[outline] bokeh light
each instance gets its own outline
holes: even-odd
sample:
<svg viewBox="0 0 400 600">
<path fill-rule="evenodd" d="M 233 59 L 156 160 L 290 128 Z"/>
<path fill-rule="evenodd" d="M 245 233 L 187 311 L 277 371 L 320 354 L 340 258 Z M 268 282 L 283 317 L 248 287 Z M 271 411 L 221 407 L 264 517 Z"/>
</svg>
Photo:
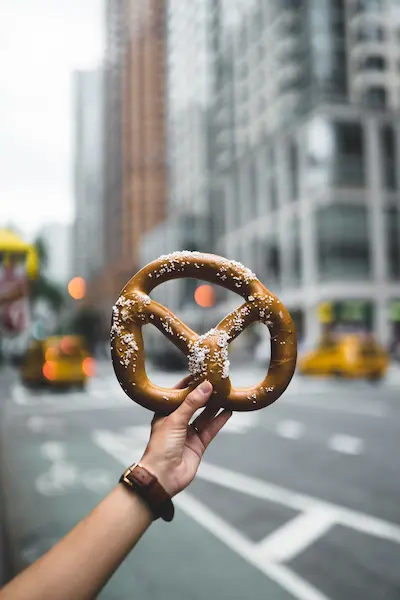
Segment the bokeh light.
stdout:
<svg viewBox="0 0 400 600">
<path fill-rule="evenodd" d="M 80 277 L 75 277 L 69 282 L 68 287 L 68 291 L 70 295 L 73 299 L 78 300 L 83 299 L 86 293 L 86 283 L 84 279 Z"/>
<path fill-rule="evenodd" d="M 205 308 L 211 307 L 215 305 L 215 293 L 214 289 L 211 285 L 207 284 L 203 284 L 196 288 L 194 295 L 194 298 L 197 304 L 202 307 Z"/>
</svg>

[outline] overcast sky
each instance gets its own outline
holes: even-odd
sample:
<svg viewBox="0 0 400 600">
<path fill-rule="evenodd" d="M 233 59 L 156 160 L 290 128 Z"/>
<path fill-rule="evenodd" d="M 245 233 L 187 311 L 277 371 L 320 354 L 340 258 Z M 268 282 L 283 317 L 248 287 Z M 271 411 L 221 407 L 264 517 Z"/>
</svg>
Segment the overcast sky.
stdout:
<svg viewBox="0 0 400 600">
<path fill-rule="evenodd" d="M 14 223 L 30 236 L 45 223 L 54 221 L 69 222 L 73 219 L 73 123 L 71 73 L 75 68 L 89 68 L 100 63 L 103 49 L 103 19 L 104 13 L 102 0 L 1 0 L 0 7 L 0 227 Z"/>
</svg>

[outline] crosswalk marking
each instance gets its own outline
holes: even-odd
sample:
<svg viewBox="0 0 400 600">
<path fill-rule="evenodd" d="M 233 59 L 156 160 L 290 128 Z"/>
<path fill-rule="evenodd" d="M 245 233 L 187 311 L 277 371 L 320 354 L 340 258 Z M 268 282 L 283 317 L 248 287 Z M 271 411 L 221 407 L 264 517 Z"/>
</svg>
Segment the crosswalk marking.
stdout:
<svg viewBox="0 0 400 600">
<path fill-rule="evenodd" d="M 299 439 L 303 436 L 304 432 L 304 426 L 300 422 L 296 421 L 289 420 L 285 420 L 278 423 L 277 427 L 277 431 L 278 435 L 287 439 L 295 439 L 295 440 Z"/>
<path fill-rule="evenodd" d="M 174 502 L 185 512 L 244 559 L 283 587 L 299 600 L 327 600 L 327 596 L 292 571 L 286 563 L 305 550 L 328 532 L 331 527 L 340 525 L 368 535 L 400 544 L 400 527 L 393 523 L 316 498 L 221 467 L 202 461 L 196 478 L 267 501 L 288 507 L 300 513 L 280 528 L 271 533 L 259 543 L 252 542 L 237 529 L 203 503 L 186 491 L 175 497 Z M 104 430 L 94 432 L 92 438 L 94 442 L 124 466 L 128 453 L 132 452 L 132 439 L 123 434 Z M 130 428 L 130 437 L 134 430 Z"/>
<path fill-rule="evenodd" d="M 341 434 L 334 434 L 328 441 L 328 447 L 332 450 L 341 453 L 349 455 L 358 455 L 362 453 L 364 445 L 363 440 L 357 437 Z"/>
</svg>

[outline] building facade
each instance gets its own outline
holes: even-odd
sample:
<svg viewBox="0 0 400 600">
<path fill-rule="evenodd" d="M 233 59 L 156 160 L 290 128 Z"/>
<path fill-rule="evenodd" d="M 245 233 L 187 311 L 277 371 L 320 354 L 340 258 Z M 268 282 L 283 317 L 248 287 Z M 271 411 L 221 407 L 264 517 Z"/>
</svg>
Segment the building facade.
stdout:
<svg viewBox="0 0 400 600">
<path fill-rule="evenodd" d="M 102 311 L 106 319 L 110 313 L 111 307 L 125 283 L 139 268 L 140 260 L 139 256 L 142 236 L 165 219 L 166 172 L 165 131 L 165 11 L 164 0 L 108 0 L 106 8 L 106 48 L 104 66 L 104 155 L 105 159 L 104 212 L 104 265 L 100 285 L 102 299 Z"/>
<path fill-rule="evenodd" d="M 389 343 L 398 325 L 400 293 L 400 222 L 398 202 L 400 138 L 395 111 L 399 102 L 400 17 L 399 2 L 391 0 L 212 0 L 201 5 L 170 0 L 168 7 L 168 160 L 170 179 L 168 215 L 203 212 L 210 220 L 201 250 L 209 249 L 248 264 L 285 303 L 295 318 L 301 341 L 314 343 L 329 320 L 333 325 L 374 331 L 382 342 Z M 191 88 L 205 81 L 204 120 L 198 130 L 188 116 L 188 107 L 198 106 L 198 90 L 191 96 Z M 230 308 L 229 294 L 220 294 L 218 310 Z M 170 298 L 173 308 L 182 296 L 182 292 Z M 193 86 L 183 86 L 191 71 Z M 204 163 L 194 149 L 202 146 Z M 175 250 L 186 240 L 177 236 Z"/>
<path fill-rule="evenodd" d="M 87 71 L 79 71 L 74 74 L 75 147 L 74 189 L 75 205 L 75 217 L 73 237 L 73 274 L 84 278 L 90 287 L 91 282 L 99 275 L 104 263 L 103 208 L 104 179 L 103 172 L 104 165 L 103 156 L 103 73 L 101 69 Z"/>
</svg>

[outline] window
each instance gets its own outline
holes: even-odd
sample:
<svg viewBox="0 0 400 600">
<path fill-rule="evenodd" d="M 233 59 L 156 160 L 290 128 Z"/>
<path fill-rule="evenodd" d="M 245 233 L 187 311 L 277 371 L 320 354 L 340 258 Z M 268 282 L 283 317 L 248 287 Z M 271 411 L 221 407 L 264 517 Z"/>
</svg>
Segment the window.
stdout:
<svg viewBox="0 0 400 600">
<path fill-rule="evenodd" d="M 380 131 L 381 151 L 381 166 L 384 186 L 389 190 L 396 190 L 396 155 L 395 138 L 393 128 L 391 125 L 384 125 Z"/>
<path fill-rule="evenodd" d="M 249 209 L 248 220 L 258 217 L 258 190 L 259 186 L 258 177 L 257 165 L 255 164 L 253 159 L 250 163 L 248 172 L 249 180 L 249 197 L 247 205 Z"/>
<path fill-rule="evenodd" d="M 386 231 L 387 249 L 388 269 L 389 277 L 393 279 L 400 279 L 400 210 L 396 207 L 389 207 L 386 212 Z"/>
<path fill-rule="evenodd" d="M 278 238 L 276 232 L 272 232 L 268 235 L 268 239 L 262 243 L 263 253 L 263 263 L 261 266 L 265 271 L 265 279 L 268 285 L 279 285 L 281 275 L 280 252 Z"/>
<path fill-rule="evenodd" d="M 362 23 L 358 31 L 357 37 L 358 41 L 376 41 L 374 42 L 384 41 L 385 37 L 385 32 L 382 26 L 375 23 L 369 22 L 371 23 Z"/>
<path fill-rule="evenodd" d="M 355 13 L 358 12 L 370 11 L 371 12 L 381 12 L 383 9 L 383 0 L 358 0 L 355 7 Z"/>
<path fill-rule="evenodd" d="M 298 216 L 295 215 L 290 219 L 288 235 L 290 236 L 290 251 L 291 255 L 290 268 L 291 268 L 290 281 L 297 286 L 302 280 L 302 263 L 301 242 L 300 221 Z"/>
<path fill-rule="evenodd" d="M 271 211 L 277 210 L 278 205 L 277 182 L 276 162 L 274 149 L 271 146 L 268 150 L 267 158 L 266 171 L 267 182 L 266 187 L 268 191 L 269 201 L 269 207 Z"/>
<path fill-rule="evenodd" d="M 381 86 L 372 86 L 366 90 L 363 95 L 362 100 L 365 105 L 375 108 L 386 108 L 387 96 L 386 89 Z"/>
<path fill-rule="evenodd" d="M 344 279 L 363 280 L 368 278 L 370 274 L 370 254 L 367 207 L 363 206 L 355 206 L 338 204 L 321 207 L 317 212 L 317 239 L 319 274 L 321 280 L 325 281 L 340 280 Z"/>
<path fill-rule="evenodd" d="M 364 148 L 363 131 L 359 123 L 350 123 L 338 122 L 333 124 L 333 141 L 334 145 L 333 150 L 334 153 L 332 167 L 332 184 L 337 186 L 356 187 L 363 187 L 365 182 L 364 163 Z"/>
<path fill-rule="evenodd" d="M 386 68 L 386 61 L 384 57 L 377 55 L 369 56 L 362 60 L 360 65 L 362 69 L 366 70 L 377 71 L 384 71 Z"/>
</svg>

